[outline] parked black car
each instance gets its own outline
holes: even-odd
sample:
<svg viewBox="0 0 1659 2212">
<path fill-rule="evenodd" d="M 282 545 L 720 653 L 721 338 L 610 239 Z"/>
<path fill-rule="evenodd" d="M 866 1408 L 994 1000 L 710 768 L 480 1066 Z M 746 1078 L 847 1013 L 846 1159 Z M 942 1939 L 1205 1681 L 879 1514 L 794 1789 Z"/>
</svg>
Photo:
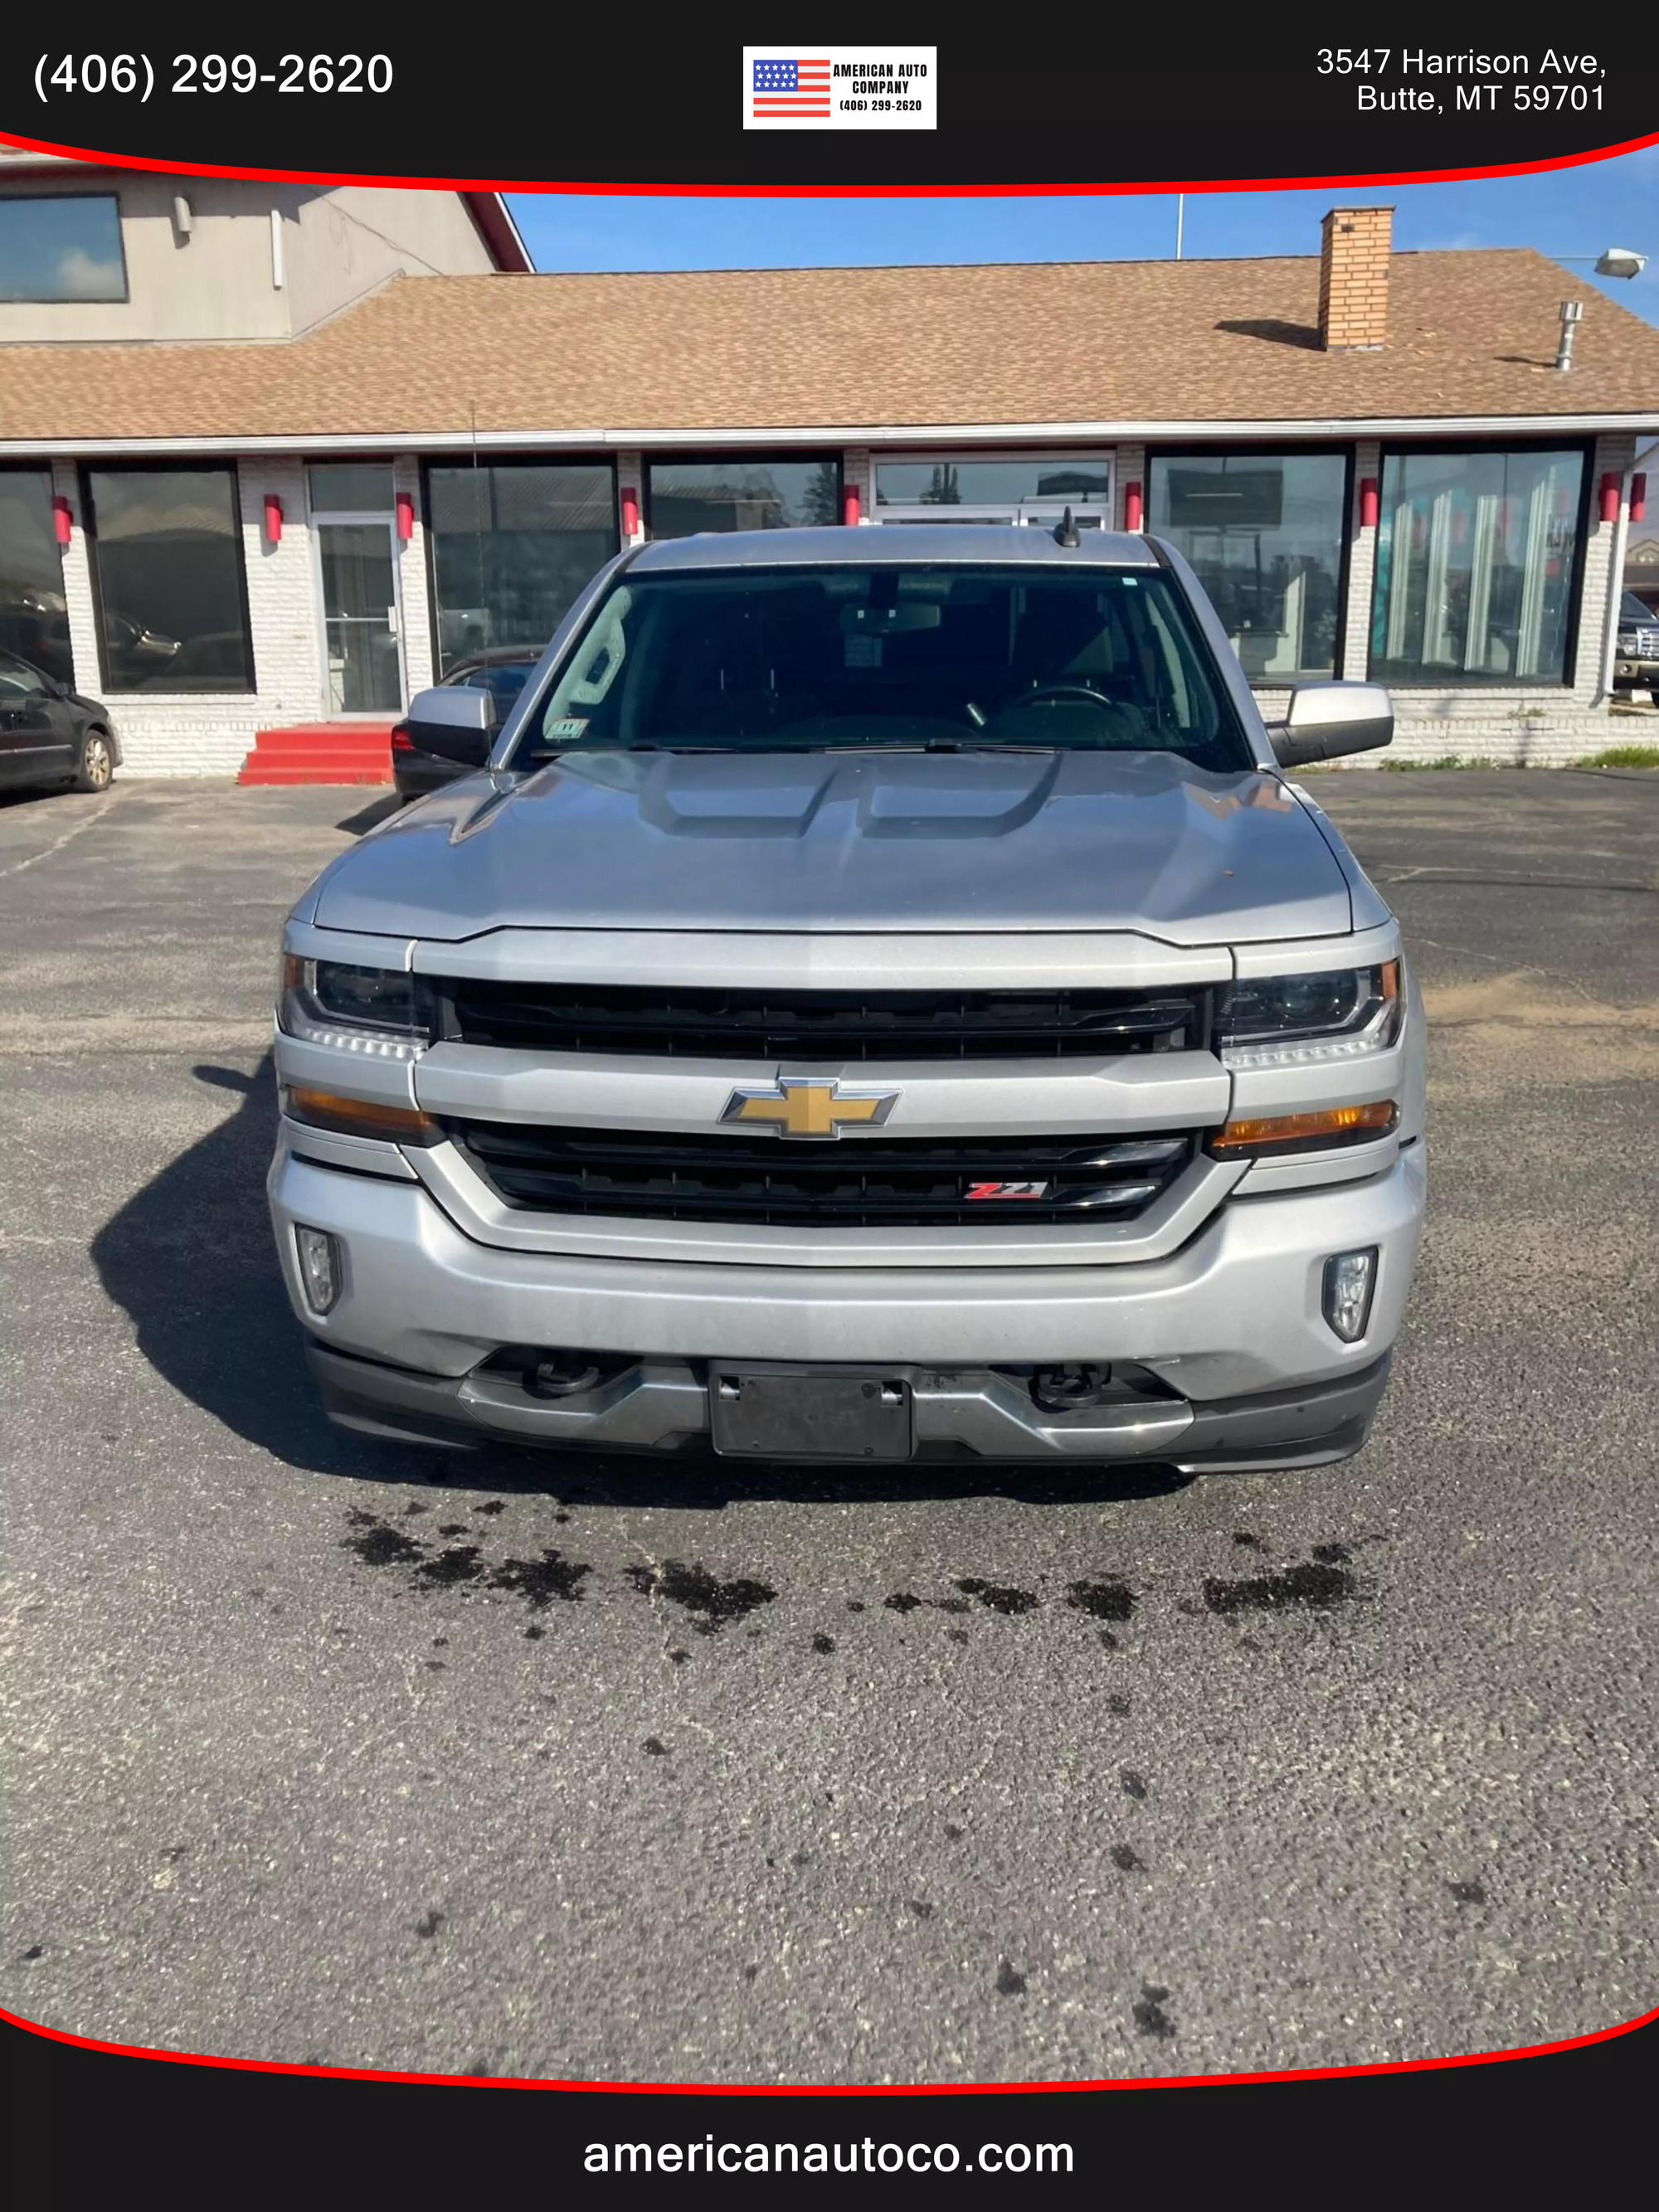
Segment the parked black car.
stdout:
<svg viewBox="0 0 1659 2212">
<path fill-rule="evenodd" d="M 21 656 L 0 650 L 0 786 L 63 784 L 91 793 L 106 789 L 120 761 L 120 750 L 108 709 L 99 701 L 76 694 Z"/>
<path fill-rule="evenodd" d="M 502 720 L 540 659 L 540 647 L 504 647 L 485 652 L 458 664 L 443 680 L 444 686 L 489 690 L 495 698 L 497 723 Z M 398 796 L 405 801 L 428 793 L 471 771 L 465 765 L 422 750 L 412 740 L 407 722 L 399 722 L 392 730 L 391 742 L 394 781 Z"/>
</svg>

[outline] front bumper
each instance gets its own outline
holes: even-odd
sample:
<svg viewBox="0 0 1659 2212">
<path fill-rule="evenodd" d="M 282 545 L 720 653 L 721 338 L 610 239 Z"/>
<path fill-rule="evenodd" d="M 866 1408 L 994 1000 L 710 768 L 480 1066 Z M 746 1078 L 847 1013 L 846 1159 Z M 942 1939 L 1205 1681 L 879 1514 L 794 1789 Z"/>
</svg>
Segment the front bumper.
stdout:
<svg viewBox="0 0 1659 2212">
<path fill-rule="evenodd" d="M 1363 1444 L 1388 1380 L 1391 1352 L 1333 1382 L 1212 1403 L 1194 1403 L 1173 1395 L 1129 1395 L 1097 1407 L 1057 1414 L 1038 1407 L 1019 1378 L 988 1370 L 943 1372 L 884 1367 L 909 1384 L 917 1459 L 974 1457 L 1000 1461 L 1157 1462 L 1194 1474 L 1317 1464 L 1348 1456 Z M 676 1450 L 709 1434 L 708 1362 L 641 1360 L 587 1391 L 552 1404 L 532 1395 L 516 1377 L 495 1370 L 453 1379 L 416 1374 L 340 1354 L 313 1341 L 308 1359 L 331 1416 L 348 1429 L 387 1437 L 467 1444 L 490 1439 L 539 1446 Z"/>
<path fill-rule="evenodd" d="M 498 1249 L 465 1237 L 420 1183 L 340 1170 L 295 1154 L 283 1140 L 269 1186 L 283 1273 L 332 1408 L 342 1418 L 396 1432 L 636 1446 L 672 1444 L 707 1429 L 706 1360 L 879 1365 L 911 1379 L 920 1445 L 1000 1457 L 1146 1458 L 1191 1466 L 1270 1465 L 1341 1456 L 1358 1447 L 1384 1382 L 1419 1236 L 1425 1181 L 1421 1145 L 1407 1146 L 1388 1170 L 1364 1182 L 1230 1200 L 1182 1249 L 1161 1260 L 1096 1267 L 809 1268 L 624 1259 Z M 1158 1395 L 1085 1415 L 1042 1416 L 1007 1375 L 1021 1367 L 1085 1360 L 1144 1369 Z M 631 1365 L 578 1401 L 537 1401 L 496 1372 L 477 1373 L 504 1346 L 626 1353 Z M 1320 1285 L 1328 1255 L 1372 1244 L 1380 1258 L 1367 1335 L 1345 1345 L 1322 1320 Z M 327 1316 L 309 1314 L 298 1279 L 293 1231 L 296 1223 L 332 1231 L 343 1254 L 343 1289 Z"/>
</svg>

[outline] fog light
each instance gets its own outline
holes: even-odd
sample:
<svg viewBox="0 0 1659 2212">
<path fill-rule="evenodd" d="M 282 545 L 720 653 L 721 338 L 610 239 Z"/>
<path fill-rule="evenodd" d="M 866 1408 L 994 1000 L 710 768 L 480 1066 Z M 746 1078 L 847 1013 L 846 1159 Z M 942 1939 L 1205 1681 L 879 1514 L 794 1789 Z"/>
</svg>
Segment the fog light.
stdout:
<svg viewBox="0 0 1659 2212">
<path fill-rule="evenodd" d="M 299 1268 L 307 1301 L 313 1312 L 320 1316 L 328 1313 L 337 1302 L 342 1279 L 337 1243 L 333 1235 L 308 1226 L 296 1226 L 295 1232 Z"/>
<path fill-rule="evenodd" d="M 1323 1273 L 1322 1308 L 1325 1319 L 1335 1334 L 1347 1343 L 1362 1338 L 1367 1327 L 1375 1285 L 1378 1254 L 1376 1247 L 1332 1255 L 1326 1261 Z"/>
</svg>

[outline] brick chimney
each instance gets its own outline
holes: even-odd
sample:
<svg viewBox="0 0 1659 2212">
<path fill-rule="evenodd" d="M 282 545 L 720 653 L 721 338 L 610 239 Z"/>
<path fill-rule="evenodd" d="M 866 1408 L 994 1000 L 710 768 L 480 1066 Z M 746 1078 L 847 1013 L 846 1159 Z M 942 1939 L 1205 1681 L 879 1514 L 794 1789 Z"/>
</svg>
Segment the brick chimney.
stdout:
<svg viewBox="0 0 1659 2212">
<path fill-rule="evenodd" d="M 1324 217 L 1322 228 L 1319 326 L 1322 344 L 1328 350 L 1377 349 L 1385 343 L 1387 330 L 1389 276 L 1393 208 L 1385 206 L 1334 210 Z"/>
</svg>

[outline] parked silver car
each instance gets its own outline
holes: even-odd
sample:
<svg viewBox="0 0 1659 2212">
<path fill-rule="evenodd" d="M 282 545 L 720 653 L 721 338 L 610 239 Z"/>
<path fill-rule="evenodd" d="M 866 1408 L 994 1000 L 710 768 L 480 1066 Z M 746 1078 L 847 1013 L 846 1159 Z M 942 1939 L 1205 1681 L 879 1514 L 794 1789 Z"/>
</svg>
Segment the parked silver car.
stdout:
<svg viewBox="0 0 1659 2212">
<path fill-rule="evenodd" d="M 1382 1393 L 1418 1243 L 1425 1187 L 1423 1018 L 1394 919 L 1326 817 L 1283 769 L 1389 740 L 1388 696 L 1365 684 L 1302 686 L 1272 736 L 1191 569 L 1160 541 L 1061 527 L 787 530 L 653 544 L 611 562 L 575 605 L 497 733 L 487 691 L 428 691 L 410 709 L 422 745 L 489 765 L 386 823 L 328 867 L 289 920 L 276 1051 L 283 1112 L 269 1188 L 283 1274 L 331 1411 L 350 1427 L 397 1436 L 672 1449 L 699 1438 L 734 1456 L 1147 1460 L 1208 1470 L 1316 1464 L 1358 1449 Z"/>
</svg>

